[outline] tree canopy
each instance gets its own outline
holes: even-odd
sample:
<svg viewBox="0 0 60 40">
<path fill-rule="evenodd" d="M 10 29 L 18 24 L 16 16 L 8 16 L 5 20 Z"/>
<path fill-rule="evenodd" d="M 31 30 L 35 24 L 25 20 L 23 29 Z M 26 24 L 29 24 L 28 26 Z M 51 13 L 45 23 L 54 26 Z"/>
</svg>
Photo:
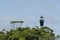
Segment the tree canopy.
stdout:
<svg viewBox="0 0 60 40">
<path fill-rule="evenodd" d="M 23 28 L 25 27 L 20 27 L 15 30 L 11 30 L 9 31 L 5 34 L 4 32 L 0 32 L 0 40 L 55 40 L 55 34 L 52 32 L 55 32 L 51 29 L 47 27 L 37 28 L 33 28 L 27 27 Z"/>
</svg>

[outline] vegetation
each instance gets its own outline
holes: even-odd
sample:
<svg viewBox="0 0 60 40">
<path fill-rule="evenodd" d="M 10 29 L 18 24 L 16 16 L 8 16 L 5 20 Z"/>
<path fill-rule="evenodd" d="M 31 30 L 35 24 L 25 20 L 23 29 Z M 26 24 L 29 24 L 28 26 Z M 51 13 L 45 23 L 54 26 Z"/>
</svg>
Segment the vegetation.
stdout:
<svg viewBox="0 0 60 40">
<path fill-rule="evenodd" d="M 39 27 L 34 28 L 24 27 L 26 28 L 22 27 L 24 28 L 21 27 L 19 28 L 18 28 L 15 30 L 11 30 L 9 31 L 5 34 L 4 32 L 0 32 L 0 40 L 55 40 L 55 36 L 52 29 L 51 29 L 47 27 L 37 28 Z"/>
</svg>

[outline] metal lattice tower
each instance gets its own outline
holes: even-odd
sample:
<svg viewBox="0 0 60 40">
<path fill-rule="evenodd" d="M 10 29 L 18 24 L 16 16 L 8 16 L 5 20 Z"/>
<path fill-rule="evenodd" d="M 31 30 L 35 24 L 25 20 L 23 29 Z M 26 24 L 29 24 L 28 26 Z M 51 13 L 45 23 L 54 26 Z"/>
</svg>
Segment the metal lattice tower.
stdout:
<svg viewBox="0 0 60 40">
<path fill-rule="evenodd" d="M 25 22 L 21 21 L 12 21 L 10 22 L 11 24 L 11 29 L 16 29 L 17 26 L 18 28 L 18 23 L 20 27 L 23 25 L 21 24 Z M 17 25 L 16 26 L 16 24 L 17 24 Z"/>
</svg>

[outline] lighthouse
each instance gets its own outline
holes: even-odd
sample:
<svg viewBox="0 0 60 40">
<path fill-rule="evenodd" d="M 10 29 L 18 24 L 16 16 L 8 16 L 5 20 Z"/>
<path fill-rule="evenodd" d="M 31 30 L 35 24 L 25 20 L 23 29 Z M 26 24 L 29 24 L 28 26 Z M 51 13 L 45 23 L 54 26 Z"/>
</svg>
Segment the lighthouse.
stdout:
<svg viewBox="0 0 60 40">
<path fill-rule="evenodd" d="M 40 18 L 40 27 L 43 27 L 44 25 L 44 17 L 42 15 Z"/>
</svg>

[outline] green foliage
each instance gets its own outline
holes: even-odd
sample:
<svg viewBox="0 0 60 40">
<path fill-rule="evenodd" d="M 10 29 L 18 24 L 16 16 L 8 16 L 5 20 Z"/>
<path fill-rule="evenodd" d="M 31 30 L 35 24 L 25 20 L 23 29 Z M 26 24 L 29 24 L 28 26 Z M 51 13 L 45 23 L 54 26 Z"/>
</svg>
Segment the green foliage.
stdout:
<svg viewBox="0 0 60 40">
<path fill-rule="evenodd" d="M 55 36 L 52 29 L 48 28 L 49 27 L 37 28 L 32 28 L 32 29 L 28 27 L 23 28 L 21 27 L 19 28 L 18 28 L 15 30 L 9 30 L 11 31 L 7 32 L 6 36 L 3 32 L 0 32 L 0 40 L 55 40 Z"/>
</svg>

